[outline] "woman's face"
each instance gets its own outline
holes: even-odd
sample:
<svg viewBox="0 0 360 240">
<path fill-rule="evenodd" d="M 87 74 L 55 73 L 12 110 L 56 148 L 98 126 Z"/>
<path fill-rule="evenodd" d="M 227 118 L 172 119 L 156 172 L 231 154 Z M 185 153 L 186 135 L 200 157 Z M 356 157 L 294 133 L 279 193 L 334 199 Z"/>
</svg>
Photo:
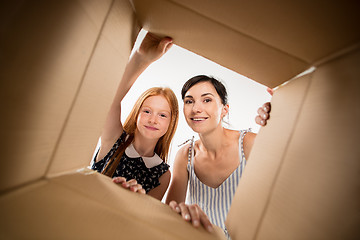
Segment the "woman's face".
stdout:
<svg viewBox="0 0 360 240">
<path fill-rule="evenodd" d="M 200 82 L 190 88 L 186 93 L 184 99 L 184 107 L 183 109 L 185 118 L 188 124 L 195 132 L 200 133 L 205 133 L 217 127 L 221 122 L 222 117 L 225 116 L 228 111 L 228 105 L 224 106 L 221 101 L 220 97 L 216 91 L 213 85 L 209 82 Z"/>
<path fill-rule="evenodd" d="M 143 103 L 140 109 L 139 114 L 137 120 L 137 129 L 140 134 L 144 137 L 150 139 L 158 139 L 164 135 L 167 131 L 171 120 L 171 111 L 170 107 L 166 98 L 160 95 L 152 96 L 147 98 Z"/>
</svg>

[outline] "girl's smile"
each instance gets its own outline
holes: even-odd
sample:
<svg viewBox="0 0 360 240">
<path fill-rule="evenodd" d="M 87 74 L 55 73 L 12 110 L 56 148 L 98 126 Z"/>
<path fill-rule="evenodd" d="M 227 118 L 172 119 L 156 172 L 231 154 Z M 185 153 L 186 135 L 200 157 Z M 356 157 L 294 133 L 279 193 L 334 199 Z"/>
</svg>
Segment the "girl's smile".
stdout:
<svg viewBox="0 0 360 240">
<path fill-rule="evenodd" d="M 156 95 L 147 98 L 143 103 L 140 110 L 137 121 L 137 129 L 140 134 L 144 137 L 150 139 L 158 139 L 164 135 L 168 129 L 170 123 L 171 117 L 171 110 L 168 102 L 165 97 L 160 95 Z"/>
<path fill-rule="evenodd" d="M 155 131 L 160 130 L 158 128 L 150 126 L 145 126 L 146 128 L 150 130 Z"/>
</svg>

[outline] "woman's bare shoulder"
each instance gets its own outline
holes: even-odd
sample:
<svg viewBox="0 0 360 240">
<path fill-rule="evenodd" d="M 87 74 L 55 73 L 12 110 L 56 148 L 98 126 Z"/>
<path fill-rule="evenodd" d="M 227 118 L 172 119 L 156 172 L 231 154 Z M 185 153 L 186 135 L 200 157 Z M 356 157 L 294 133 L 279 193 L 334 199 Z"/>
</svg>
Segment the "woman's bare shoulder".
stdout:
<svg viewBox="0 0 360 240">
<path fill-rule="evenodd" d="M 239 130 L 235 130 L 227 129 L 225 127 L 225 133 L 227 137 L 229 140 L 234 141 L 238 140 L 240 136 L 240 132 Z"/>
<path fill-rule="evenodd" d="M 177 152 L 176 157 L 176 159 L 187 159 L 189 152 L 189 148 L 190 150 L 191 143 L 187 143 L 182 146 L 181 147 Z"/>
</svg>

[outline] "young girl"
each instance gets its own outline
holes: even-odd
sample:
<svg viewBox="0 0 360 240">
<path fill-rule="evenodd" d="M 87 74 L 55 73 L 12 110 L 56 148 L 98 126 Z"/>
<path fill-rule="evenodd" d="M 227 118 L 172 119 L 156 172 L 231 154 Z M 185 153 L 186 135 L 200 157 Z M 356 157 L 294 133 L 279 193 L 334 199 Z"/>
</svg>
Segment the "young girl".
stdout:
<svg viewBox="0 0 360 240">
<path fill-rule="evenodd" d="M 124 74 L 120 82 L 114 99 L 107 116 L 104 128 L 101 135 L 101 146 L 95 157 L 92 169 L 112 177 L 115 183 L 119 183 L 124 187 L 136 192 L 145 193 L 161 200 L 169 184 L 170 178 L 170 174 L 169 167 L 166 163 L 168 155 L 170 144 L 175 132 L 178 121 L 178 105 L 176 97 L 172 90 L 168 88 L 151 88 L 144 92 L 139 98 L 135 104 L 130 114 L 122 126 L 121 120 L 121 102 L 124 97 L 140 74 L 153 62 L 162 56 L 172 46 L 172 40 L 168 38 L 159 39 L 149 33 L 145 37 L 140 47 L 133 55 L 126 66 Z"/>
<path fill-rule="evenodd" d="M 217 80 L 211 77 L 201 75 L 192 78 L 185 83 L 181 92 L 184 103 L 183 109 L 185 118 L 188 124 L 193 130 L 199 134 L 200 139 L 194 142 L 193 140 L 179 150 L 175 158 L 173 173 L 173 179 L 167 197 L 166 201 L 174 211 L 181 213 L 184 219 L 192 222 L 194 226 L 199 226 L 201 222 L 210 232 L 212 229 L 211 223 L 223 228 L 226 234 L 225 221 L 232 199 L 250 153 L 256 136 L 256 134 L 246 131 L 238 131 L 227 129 L 222 126 L 222 118 L 228 114 L 229 108 L 227 101 L 227 93 L 223 84 Z M 265 125 L 269 115 L 270 105 L 266 104 L 258 111 L 259 115 L 256 119 L 256 122 L 261 125 Z M 184 204 L 187 188 L 189 182 L 189 192 L 188 201 L 190 205 Z"/>
</svg>

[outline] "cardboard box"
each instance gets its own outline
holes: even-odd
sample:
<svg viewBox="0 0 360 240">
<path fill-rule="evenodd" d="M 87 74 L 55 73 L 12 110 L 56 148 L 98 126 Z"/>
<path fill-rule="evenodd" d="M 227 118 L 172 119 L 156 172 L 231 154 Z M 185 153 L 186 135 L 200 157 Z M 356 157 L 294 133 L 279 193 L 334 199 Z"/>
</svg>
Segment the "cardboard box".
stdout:
<svg viewBox="0 0 360 240">
<path fill-rule="evenodd" d="M 202 229 L 196 229 L 169 210 L 168 206 L 149 197 L 133 194 L 114 185 L 107 177 L 98 174 L 76 171 L 88 165 L 118 81 L 122 74 L 137 33 L 141 27 L 156 34 L 171 36 L 177 44 L 269 87 L 279 87 L 273 98 L 271 118 L 267 127 L 260 130 L 226 224 L 233 239 L 353 239 L 359 235 L 360 213 L 358 184 L 360 168 L 359 135 L 359 76 L 360 9 L 358 1 L 275 1 L 239 1 L 171 0 L 35 1 L 24 0 L 1 3 L 0 74 L 1 149 L 0 206 L 1 217 L 0 239 L 94 239 L 118 236 L 127 239 L 223 239 L 221 230 L 211 235 Z M 314 65 L 316 71 L 301 77 L 295 76 Z"/>
</svg>

